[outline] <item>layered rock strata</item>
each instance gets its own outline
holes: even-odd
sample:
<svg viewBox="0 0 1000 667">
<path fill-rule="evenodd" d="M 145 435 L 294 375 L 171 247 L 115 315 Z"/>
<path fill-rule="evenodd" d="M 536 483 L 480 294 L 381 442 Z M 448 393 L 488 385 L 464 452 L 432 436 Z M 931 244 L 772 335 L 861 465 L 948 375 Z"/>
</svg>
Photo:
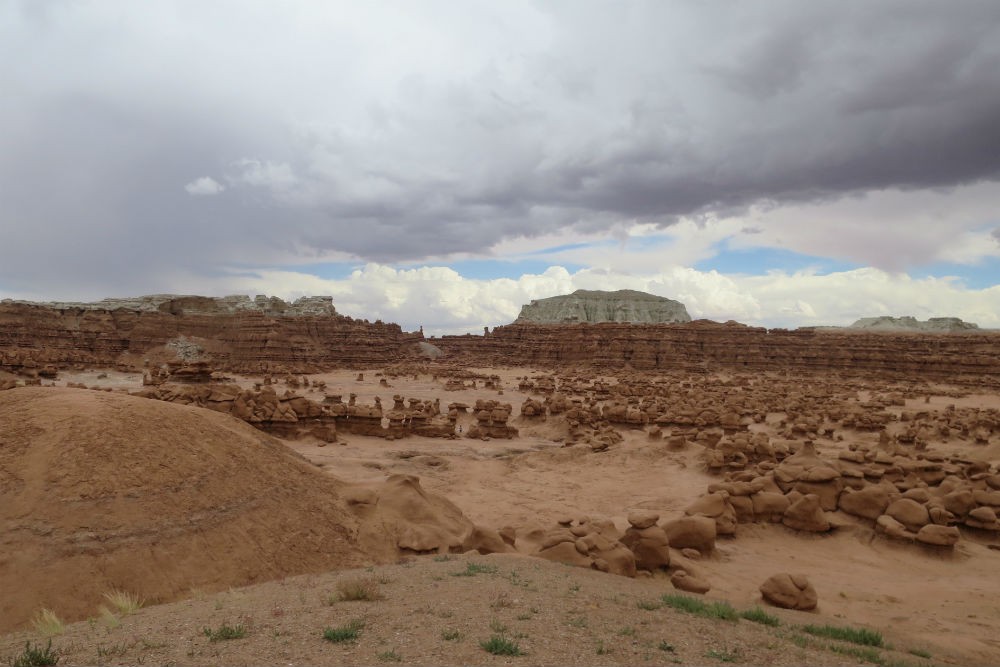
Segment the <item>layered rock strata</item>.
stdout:
<svg viewBox="0 0 1000 667">
<path fill-rule="evenodd" d="M 0 303 L 0 370 L 30 375 L 49 364 L 62 367 L 73 365 L 134 367 L 142 364 L 145 357 L 159 357 L 166 361 L 178 358 L 177 341 L 183 341 L 187 361 L 196 347 L 201 360 L 210 361 L 215 369 L 241 373 L 287 372 L 308 373 L 335 367 L 374 367 L 416 358 L 420 333 L 404 333 L 398 325 L 357 320 L 336 313 L 328 296 L 302 299 L 291 305 L 274 299 L 183 297 L 148 297 L 149 301 L 133 300 L 123 303 L 35 305 L 7 300 Z"/>
<path fill-rule="evenodd" d="M 633 290 L 604 291 L 594 290 L 577 290 L 571 294 L 533 300 L 522 308 L 516 322 L 551 323 L 589 323 L 612 322 L 652 323 L 666 323 L 689 322 L 691 318 L 682 303 L 667 298 Z"/>
</svg>

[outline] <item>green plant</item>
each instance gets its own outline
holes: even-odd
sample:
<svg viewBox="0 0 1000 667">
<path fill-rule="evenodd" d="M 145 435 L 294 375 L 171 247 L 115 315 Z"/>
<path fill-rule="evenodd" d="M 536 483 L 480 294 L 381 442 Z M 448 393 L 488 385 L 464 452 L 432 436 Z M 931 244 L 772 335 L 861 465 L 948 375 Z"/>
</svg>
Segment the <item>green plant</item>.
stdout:
<svg viewBox="0 0 1000 667">
<path fill-rule="evenodd" d="M 37 632 L 46 637 L 50 637 L 62 634 L 65 630 L 65 626 L 55 613 L 47 608 L 43 608 L 38 613 L 31 621 L 32 625 Z"/>
<path fill-rule="evenodd" d="M 98 644 L 97 649 L 97 654 L 98 658 L 122 656 L 126 653 L 128 648 L 125 642 L 123 641 L 117 644 L 114 644 L 108 647 Z"/>
<path fill-rule="evenodd" d="M 582 628 L 586 628 L 588 624 L 587 618 L 582 616 L 581 616 L 571 618 L 566 622 L 573 627 Z"/>
<path fill-rule="evenodd" d="M 51 650 L 51 639 L 49 639 L 45 648 L 41 648 L 41 645 L 34 646 L 31 642 L 26 642 L 24 651 L 19 655 L 9 660 L 10 667 L 50 667 L 58 664 L 59 658 L 58 653 Z"/>
<path fill-rule="evenodd" d="M 672 653 L 675 651 L 675 647 L 671 644 L 666 641 L 661 641 L 658 646 L 658 649 L 665 652 Z"/>
<path fill-rule="evenodd" d="M 101 616 L 100 620 L 103 625 L 109 629 L 117 628 L 120 624 L 120 618 L 111 610 L 107 607 L 102 605 L 98 608 Z"/>
<path fill-rule="evenodd" d="M 930 652 L 924 649 L 916 648 L 912 648 L 907 651 L 912 655 L 926 659 L 929 659 L 933 656 Z"/>
<path fill-rule="evenodd" d="M 498 567 L 471 562 L 466 564 L 466 569 L 452 574 L 452 576 L 474 576 L 477 574 L 494 574 L 498 571 Z"/>
<path fill-rule="evenodd" d="M 378 653 L 377 657 L 380 662 L 400 662 L 403 658 L 393 650 Z"/>
<path fill-rule="evenodd" d="M 144 606 L 145 600 L 137 595 L 130 592 L 114 589 L 112 591 L 105 593 L 103 597 L 107 600 L 118 613 L 123 616 L 134 613 Z"/>
<path fill-rule="evenodd" d="M 636 635 L 636 631 L 634 627 L 630 626 L 626 626 L 621 628 L 617 633 L 621 636 L 633 637 Z"/>
<path fill-rule="evenodd" d="M 436 562 L 446 562 L 454 560 L 450 555 L 445 554 L 443 555 L 436 556 L 432 559 Z"/>
<path fill-rule="evenodd" d="M 640 609 L 648 611 L 654 611 L 660 609 L 662 605 L 660 603 L 653 601 L 638 601 L 636 606 Z"/>
<path fill-rule="evenodd" d="M 596 655 L 605 655 L 611 651 L 605 647 L 603 640 L 598 640 L 596 651 Z"/>
<path fill-rule="evenodd" d="M 517 643 L 508 639 L 501 635 L 493 635 L 487 641 L 480 642 L 480 646 L 486 651 L 494 655 L 519 656 L 524 654 Z"/>
<path fill-rule="evenodd" d="M 330 602 L 343 601 L 372 601 L 379 600 L 384 598 L 379 589 L 379 585 L 377 580 L 373 578 L 355 578 L 338 581 L 336 587 L 337 590 L 336 597 L 330 597 Z"/>
<path fill-rule="evenodd" d="M 446 641 L 461 641 L 464 636 L 461 632 L 457 630 L 452 629 L 450 630 L 443 630 L 441 633 L 441 638 Z"/>
<path fill-rule="evenodd" d="M 880 632 L 863 628 L 855 628 L 840 626 L 822 625 L 824 626 L 806 625 L 801 628 L 805 632 L 816 636 L 845 641 L 866 646 L 883 647 L 883 638 Z"/>
<path fill-rule="evenodd" d="M 664 594 L 661 599 L 664 605 L 683 612 L 706 617 L 724 620 L 735 621 L 739 619 L 739 613 L 730 605 L 726 602 L 717 602 L 707 603 L 703 601 L 689 596 L 673 594 Z"/>
<path fill-rule="evenodd" d="M 837 644 L 829 644 L 825 647 L 831 651 L 843 655 L 851 656 L 856 659 L 880 665 L 884 665 L 884 660 L 881 654 L 873 648 L 867 647 L 846 646 Z"/>
<path fill-rule="evenodd" d="M 490 623 L 490 628 L 495 632 L 500 634 L 504 634 L 508 631 L 508 627 L 500 622 L 499 620 L 493 619 Z"/>
<path fill-rule="evenodd" d="M 203 628 L 203 632 L 210 642 L 214 642 L 245 638 L 247 630 L 241 623 L 234 626 L 223 623 L 218 629 L 213 630 L 207 627 Z"/>
<path fill-rule="evenodd" d="M 364 626 L 363 622 L 358 620 L 354 620 L 346 625 L 335 628 L 328 627 L 324 629 L 323 638 L 334 643 L 338 643 L 350 641 L 354 641 L 359 637 L 360 633 Z"/>
<path fill-rule="evenodd" d="M 744 611 L 740 613 L 740 617 L 749 621 L 773 627 L 776 627 L 780 625 L 780 620 L 776 617 L 767 613 L 759 607 L 754 607 L 753 609 Z"/>
<path fill-rule="evenodd" d="M 706 657 L 718 660 L 725 663 L 732 663 L 740 660 L 740 652 L 736 649 L 731 650 L 727 649 L 718 650 L 714 649 L 710 649 L 705 655 Z"/>
</svg>

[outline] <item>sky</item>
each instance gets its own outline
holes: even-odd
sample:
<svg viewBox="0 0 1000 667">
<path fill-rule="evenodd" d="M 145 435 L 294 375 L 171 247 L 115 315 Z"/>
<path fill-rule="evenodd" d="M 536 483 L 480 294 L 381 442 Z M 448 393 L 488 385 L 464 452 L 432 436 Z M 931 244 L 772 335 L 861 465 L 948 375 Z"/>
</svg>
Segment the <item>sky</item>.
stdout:
<svg viewBox="0 0 1000 667">
<path fill-rule="evenodd" d="M 526 302 L 579 289 L 638 289 L 682 301 L 693 317 L 774 327 L 845 325 L 871 315 L 953 316 L 1000 329 L 1000 4 L 993 0 L 811 0 L 637 0 L 338 2 L 331 0 L 0 0 L 0 299 L 83 300 L 157 293 L 207 294 L 332 295 L 338 312 L 436 334 L 473 332 L 512 321 Z"/>
</svg>

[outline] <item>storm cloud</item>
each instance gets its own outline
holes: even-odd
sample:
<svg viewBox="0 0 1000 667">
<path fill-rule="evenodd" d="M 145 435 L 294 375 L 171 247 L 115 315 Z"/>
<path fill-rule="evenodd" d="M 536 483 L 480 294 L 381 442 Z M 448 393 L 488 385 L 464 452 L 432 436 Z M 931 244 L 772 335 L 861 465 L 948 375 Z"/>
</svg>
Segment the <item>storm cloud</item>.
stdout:
<svg viewBox="0 0 1000 667">
<path fill-rule="evenodd" d="M 22 2 L 0 3 L 0 200 L 0 291 L 58 291 L 63 298 L 161 291 L 175 273 L 210 275 L 224 268 L 301 264 L 336 259 L 397 262 L 490 252 L 495 245 L 512 238 L 609 231 L 624 221 L 669 226 L 681 217 L 724 216 L 755 207 L 821 202 L 874 191 L 939 189 L 1000 179 L 1000 9 L 996 2 L 557 2 L 437 3 L 109 2 Z"/>
</svg>

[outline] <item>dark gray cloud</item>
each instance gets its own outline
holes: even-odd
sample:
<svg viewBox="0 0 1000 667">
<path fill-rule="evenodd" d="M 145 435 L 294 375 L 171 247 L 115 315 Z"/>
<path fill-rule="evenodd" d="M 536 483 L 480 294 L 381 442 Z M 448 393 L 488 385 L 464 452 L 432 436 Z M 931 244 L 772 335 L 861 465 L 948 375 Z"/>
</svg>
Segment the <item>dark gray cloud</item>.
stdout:
<svg viewBox="0 0 1000 667">
<path fill-rule="evenodd" d="M 201 5 L 163 0 L 139 7 L 129 2 L 7 3 L 0 10 L 0 128 L 0 290 L 86 297 L 161 290 L 175 274 L 350 256 L 383 262 L 486 250 L 503 239 L 574 229 L 596 232 L 628 218 L 668 225 L 678 216 L 733 211 L 750 204 L 812 201 L 883 188 L 943 188 L 1000 177 L 1000 5 L 994 2 L 632 3 L 502 3 L 479 5 L 426 4 L 418 14 L 397 5 L 344 6 L 234 2 Z M 225 188 L 195 197 L 184 187 L 208 176 Z"/>
</svg>

